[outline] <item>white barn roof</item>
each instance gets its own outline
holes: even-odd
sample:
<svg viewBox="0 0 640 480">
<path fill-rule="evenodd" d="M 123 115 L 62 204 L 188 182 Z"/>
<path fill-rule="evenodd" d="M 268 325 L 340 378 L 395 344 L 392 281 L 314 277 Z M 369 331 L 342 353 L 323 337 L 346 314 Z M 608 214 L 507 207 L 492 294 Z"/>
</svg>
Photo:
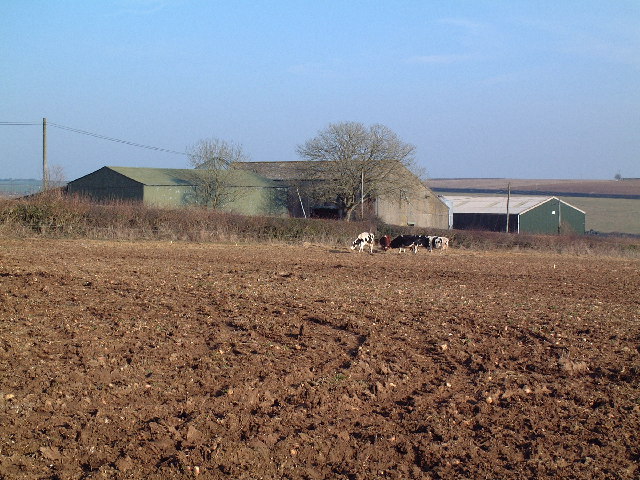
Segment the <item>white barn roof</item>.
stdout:
<svg viewBox="0 0 640 480">
<path fill-rule="evenodd" d="M 507 208 L 507 196 L 463 196 L 447 195 L 443 197 L 453 205 L 453 213 L 475 213 L 498 214 L 506 214 Z M 521 214 L 552 199 L 558 199 L 554 197 L 528 196 L 519 196 L 511 195 L 509 203 L 509 214 Z M 579 209 L 570 205 L 573 208 Z"/>
</svg>

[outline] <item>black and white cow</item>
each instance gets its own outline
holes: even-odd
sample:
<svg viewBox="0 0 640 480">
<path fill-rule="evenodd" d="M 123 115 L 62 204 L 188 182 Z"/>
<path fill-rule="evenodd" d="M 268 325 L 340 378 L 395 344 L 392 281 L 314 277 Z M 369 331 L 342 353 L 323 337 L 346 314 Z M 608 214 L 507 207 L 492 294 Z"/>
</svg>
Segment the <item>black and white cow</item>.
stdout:
<svg viewBox="0 0 640 480">
<path fill-rule="evenodd" d="M 440 249 L 445 250 L 448 248 L 449 244 L 449 239 L 446 237 L 434 237 L 433 240 L 433 247 L 437 249 Z"/>
<path fill-rule="evenodd" d="M 357 238 L 353 241 L 351 248 L 354 251 L 357 247 L 359 252 L 362 252 L 365 246 L 370 245 L 370 253 L 373 253 L 373 248 L 375 241 L 375 234 L 368 232 L 364 232 L 359 234 Z"/>
<path fill-rule="evenodd" d="M 437 239 L 439 238 L 434 235 L 428 235 L 427 238 L 429 242 L 429 251 L 432 252 L 434 248 L 439 248 L 436 246 L 438 242 Z"/>
<path fill-rule="evenodd" d="M 430 253 L 434 247 L 434 242 L 436 237 L 432 236 L 424 235 L 420 235 L 419 237 L 420 241 L 418 246 L 422 246 L 428 249 Z"/>
<path fill-rule="evenodd" d="M 423 242 L 419 235 L 400 235 L 392 240 L 390 244 L 390 248 L 394 249 L 398 248 L 398 253 L 402 253 L 408 249 L 412 249 L 414 253 L 417 253 L 417 247 Z"/>
<path fill-rule="evenodd" d="M 400 235 L 392 240 L 389 247 L 394 249 L 397 248 L 400 254 L 410 248 L 415 253 L 417 253 L 418 247 L 422 247 L 426 248 L 430 251 L 432 251 L 434 237 L 423 235 Z"/>
</svg>

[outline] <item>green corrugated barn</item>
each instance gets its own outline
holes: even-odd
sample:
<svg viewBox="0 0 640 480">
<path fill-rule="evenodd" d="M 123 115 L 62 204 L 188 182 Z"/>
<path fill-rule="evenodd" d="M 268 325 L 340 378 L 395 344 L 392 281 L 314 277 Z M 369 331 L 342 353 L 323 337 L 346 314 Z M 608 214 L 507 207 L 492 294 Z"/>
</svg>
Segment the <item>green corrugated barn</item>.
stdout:
<svg viewBox="0 0 640 480">
<path fill-rule="evenodd" d="M 193 204 L 196 189 L 202 176 L 207 174 L 207 170 L 189 169 L 119 167 L 105 166 L 98 170 L 68 183 L 67 190 L 69 194 L 77 194 L 87 197 L 96 202 L 126 201 L 139 202 L 152 206 L 165 207 L 179 207 Z M 230 170 L 224 174 L 225 188 L 234 192 L 233 200 L 221 208 L 226 211 L 249 215 L 287 215 L 286 200 L 287 191 L 272 181 L 248 171 L 238 170 Z"/>
<path fill-rule="evenodd" d="M 509 219 L 509 232 L 518 233 L 553 234 L 564 234 L 571 233 L 584 234 L 586 218 L 585 212 L 555 197 L 527 196 L 511 196 L 507 202 L 507 196 L 448 196 L 444 196 L 452 206 L 454 229 L 505 231 L 507 223 L 507 211 Z"/>
</svg>

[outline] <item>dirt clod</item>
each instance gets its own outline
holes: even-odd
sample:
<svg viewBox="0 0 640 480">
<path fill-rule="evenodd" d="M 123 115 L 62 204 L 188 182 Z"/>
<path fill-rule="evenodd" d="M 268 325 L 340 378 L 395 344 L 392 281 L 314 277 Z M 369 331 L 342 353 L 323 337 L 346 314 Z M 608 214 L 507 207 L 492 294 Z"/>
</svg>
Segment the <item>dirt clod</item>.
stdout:
<svg viewBox="0 0 640 480">
<path fill-rule="evenodd" d="M 640 353 L 640 260 L 503 251 L 471 252 L 451 248 L 447 253 L 351 255 L 348 249 L 278 245 L 222 245 L 179 243 L 84 241 L 40 239 L 0 239 L 0 479 L 166 478 L 262 479 L 421 479 L 498 478 L 638 479 Z"/>
</svg>

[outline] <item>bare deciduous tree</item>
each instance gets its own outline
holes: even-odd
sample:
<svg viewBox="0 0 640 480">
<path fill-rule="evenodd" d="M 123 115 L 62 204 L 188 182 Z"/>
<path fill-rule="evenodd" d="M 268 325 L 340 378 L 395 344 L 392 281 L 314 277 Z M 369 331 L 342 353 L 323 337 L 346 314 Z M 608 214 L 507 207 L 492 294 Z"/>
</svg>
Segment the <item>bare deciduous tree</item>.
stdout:
<svg viewBox="0 0 640 480">
<path fill-rule="evenodd" d="M 306 188 L 314 200 L 335 203 L 342 217 L 350 221 L 354 211 L 362 202 L 381 196 L 401 195 L 408 190 L 415 181 L 415 146 L 402 142 L 394 132 L 384 125 L 376 124 L 368 127 L 356 122 L 344 122 L 330 125 L 315 137 L 298 147 L 297 152 L 303 160 L 318 162 L 313 165 L 310 180 Z"/>
<path fill-rule="evenodd" d="M 50 196 L 58 196 L 62 195 L 65 186 L 67 182 L 63 167 L 60 165 L 53 165 L 48 167 L 45 173 L 45 181 L 43 181 L 43 188 L 46 184 L 46 188 L 43 192 Z"/>
<path fill-rule="evenodd" d="M 232 185 L 232 178 L 234 174 L 233 163 L 247 161 L 248 157 L 244 152 L 241 146 L 217 139 L 203 139 L 188 149 L 190 163 L 196 171 L 193 173 L 195 188 L 192 200 L 194 204 L 218 209 L 238 199 L 241 190 Z"/>
</svg>

